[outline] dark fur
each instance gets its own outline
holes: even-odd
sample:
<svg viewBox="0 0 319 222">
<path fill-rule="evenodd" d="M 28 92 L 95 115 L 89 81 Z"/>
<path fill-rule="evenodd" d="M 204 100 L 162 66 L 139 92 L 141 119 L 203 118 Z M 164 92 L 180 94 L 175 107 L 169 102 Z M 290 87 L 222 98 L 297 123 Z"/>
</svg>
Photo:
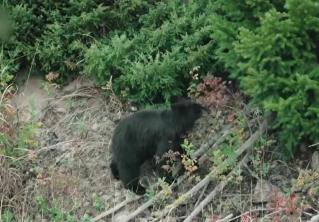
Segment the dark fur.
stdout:
<svg viewBox="0 0 319 222">
<path fill-rule="evenodd" d="M 169 150 L 169 141 L 173 141 L 173 146 L 179 145 L 180 136 L 193 127 L 194 123 L 201 115 L 204 108 L 198 104 L 187 100 L 183 100 L 172 105 L 170 110 L 152 110 L 140 111 L 120 121 L 115 130 L 112 141 L 112 162 L 110 166 L 114 177 L 121 180 L 124 184 L 125 188 L 129 189 L 140 195 L 145 193 L 145 188 L 138 183 L 140 171 L 140 166 L 147 160 L 153 159 L 154 155 L 160 156 Z"/>
</svg>

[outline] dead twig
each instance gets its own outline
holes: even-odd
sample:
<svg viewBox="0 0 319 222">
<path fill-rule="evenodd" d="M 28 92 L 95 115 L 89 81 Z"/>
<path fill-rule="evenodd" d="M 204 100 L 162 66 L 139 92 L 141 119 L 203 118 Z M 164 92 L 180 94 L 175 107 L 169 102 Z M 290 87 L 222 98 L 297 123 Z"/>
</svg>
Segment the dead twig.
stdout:
<svg viewBox="0 0 319 222">
<path fill-rule="evenodd" d="M 217 220 L 216 222 L 228 222 L 230 218 L 231 219 L 233 216 L 233 214 L 231 214 L 227 216 L 222 219 Z"/>
<path fill-rule="evenodd" d="M 204 144 L 191 155 L 191 158 L 194 159 L 198 158 L 204 154 L 208 149 L 212 149 L 215 148 L 225 140 L 226 136 L 228 136 L 231 132 L 230 127 L 228 126 L 226 126 L 223 131 L 222 137 L 221 135 L 218 139 L 216 137 L 216 136 L 211 138 L 208 142 Z M 215 140 L 217 139 L 217 141 Z"/>
<path fill-rule="evenodd" d="M 194 206 L 197 207 L 195 206 L 199 206 L 198 205 L 202 199 L 206 191 L 209 184 L 208 182 L 203 189 L 195 204 Z"/>
<path fill-rule="evenodd" d="M 319 214 L 314 216 L 313 216 L 310 221 L 311 222 L 319 222 Z"/>
<path fill-rule="evenodd" d="M 155 221 L 157 221 L 169 214 L 171 212 L 179 206 L 184 203 L 189 199 L 192 197 L 205 186 L 206 186 L 210 183 L 211 179 L 211 174 L 208 174 L 207 176 L 194 186 L 187 192 L 182 195 L 171 204 L 166 206 L 161 212 L 159 216 L 157 217 Z"/>
<path fill-rule="evenodd" d="M 236 217 L 231 216 L 232 214 L 221 220 L 222 221 L 218 220 L 217 222 L 229 222 L 234 221 L 240 218 L 248 213 L 251 213 L 249 214 L 256 212 L 263 211 L 261 212 L 266 211 L 272 211 L 277 209 L 273 208 L 256 208 L 258 209 L 253 209 L 245 212 L 239 215 L 235 216 Z M 227 217 L 227 221 L 226 219 Z"/>
<path fill-rule="evenodd" d="M 248 162 L 249 158 L 248 159 L 249 154 L 246 154 L 245 156 L 237 166 L 227 175 L 227 179 L 220 182 L 214 189 L 192 212 L 184 221 L 185 222 L 191 222 L 195 216 L 197 216 L 208 203 L 210 203 L 213 198 L 220 192 L 221 192 L 231 179 L 234 174 L 236 174 L 237 170 L 239 170 L 242 166 Z"/>
<path fill-rule="evenodd" d="M 217 193 L 221 191 L 228 183 L 230 179 L 237 171 L 239 169 L 246 165 L 248 161 L 248 152 L 243 159 L 241 161 L 228 175 L 226 180 L 220 182 L 210 194 L 200 203 L 184 221 L 185 222 L 191 222 L 194 217 L 199 214 L 202 209 L 217 195 Z M 264 120 L 259 129 L 243 144 L 241 146 L 235 153 L 235 158 L 237 159 L 242 153 L 246 151 L 253 146 L 253 145 L 266 129 L 267 127 L 267 120 Z"/>
<path fill-rule="evenodd" d="M 90 220 L 91 222 L 95 222 L 114 213 L 128 204 L 134 201 L 140 200 L 139 199 L 143 196 L 136 196 L 136 197 L 124 200 L 124 201 L 116 205 L 112 208 L 106 211 Z"/>
<path fill-rule="evenodd" d="M 223 129 L 222 133 L 223 132 L 221 136 L 217 137 L 216 135 L 211 137 L 211 139 L 209 139 L 207 143 L 204 144 L 198 149 L 193 153 L 191 154 L 190 158 L 193 159 L 198 159 L 202 157 L 206 153 L 208 149 L 216 149 L 225 139 L 232 131 L 229 126 L 227 126 Z M 176 172 L 179 172 L 182 168 L 182 163 L 179 163 L 176 168 Z M 199 160 L 198 162 L 200 162 Z"/>
</svg>

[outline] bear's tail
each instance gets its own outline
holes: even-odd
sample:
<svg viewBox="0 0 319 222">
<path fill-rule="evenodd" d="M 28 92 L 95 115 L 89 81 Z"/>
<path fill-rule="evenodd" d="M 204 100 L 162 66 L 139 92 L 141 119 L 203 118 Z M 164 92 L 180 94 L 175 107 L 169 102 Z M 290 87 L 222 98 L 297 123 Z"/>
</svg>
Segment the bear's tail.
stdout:
<svg viewBox="0 0 319 222">
<path fill-rule="evenodd" d="M 119 173 L 116 163 L 112 162 L 111 163 L 110 165 L 111 171 L 113 175 L 116 179 L 119 179 Z"/>
</svg>

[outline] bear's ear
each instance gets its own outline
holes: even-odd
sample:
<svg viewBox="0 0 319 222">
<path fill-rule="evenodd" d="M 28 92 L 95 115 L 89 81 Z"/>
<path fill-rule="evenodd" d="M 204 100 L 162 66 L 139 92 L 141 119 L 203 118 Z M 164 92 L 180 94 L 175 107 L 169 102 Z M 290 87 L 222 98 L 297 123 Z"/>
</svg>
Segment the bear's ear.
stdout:
<svg viewBox="0 0 319 222">
<path fill-rule="evenodd" d="M 188 99 L 180 96 L 172 96 L 170 100 L 170 102 L 171 104 L 183 102 L 184 101 Z"/>
<path fill-rule="evenodd" d="M 189 103 L 185 102 L 185 100 L 179 100 L 179 101 L 172 104 L 171 106 L 171 110 L 176 113 L 181 114 L 183 114 L 187 108 L 187 104 Z"/>
</svg>

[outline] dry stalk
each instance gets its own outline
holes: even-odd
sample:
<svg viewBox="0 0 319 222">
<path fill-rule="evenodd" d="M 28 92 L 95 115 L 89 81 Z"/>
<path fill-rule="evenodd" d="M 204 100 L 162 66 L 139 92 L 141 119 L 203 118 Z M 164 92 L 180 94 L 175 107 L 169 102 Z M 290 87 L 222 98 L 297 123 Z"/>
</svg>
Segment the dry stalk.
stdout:
<svg viewBox="0 0 319 222">
<path fill-rule="evenodd" d="M 249 151 L 245 156 L 239 163 L 227 176 L 227 180 L 225 180 L 221 181 L 207 197 L 200 203 L 184 221 L 185 222 L 191 222 L 195 216 L 197 216 L 207 204 L 211 202 L 211 201 L 228 183 L 230 179 L 237 171 L 239 169 L 246 165 L 247 161 L 248 163 L 249 157 L 248 159 Z M 252 148 L 254 144 L 257 140 L 265 131 L 267 127 L 267 120 L 264 120 L 263 122 L 257 131 L 235 152 L 235 157 L 238 158 L 243 152 L 247 151 Z"/>
<path fill-rule="evenodd" d="M 227 216 L 222 219 L 217 220 L 216 222 L 228 222 L 233 216 L 233 214 L 231 214 Z"/>
<path fill-rule="evenodd" d="M 128 204 L 135 201 L 139 200 L 142 196 L 136 196 L 136 197 L 124 200 L 124 201 L 118 204 L 112 208 L 106 211 L 90 220 L 91 222 L 95 222 L 114 213 Z"/>
<path fill-rule="evenodd" d="M 182 195 L 171 204 L 166 206 L 161 212 L 161 214 L 154 220 L 157 221 L 158 221 L 164 217 L 175 209 L 179 206 L 184 203 L 204 187 L 208 185 L 210 183 L 211 179 L 211 174 L 208 174 L 207 176 L 194 186 L 187 192 Z"/>
<path fill-rule="evenodd" d="M 236 167 L 227 175 L 227 179 L 220 182 L 214 189 L 192 212 L 184 221 L 185 222 L 189 222 L 193 221 L 193 218 L 199 214 L 204 208 L 207 204 L 211 202 L 214 197 L 219 193 L 221 192 L 231 179 L 233 175 L 237 173 L 238 170 L 248 162 L 249 158 L 248 159 L 249 154 L 246 154 L 244 157 Z"/>
<path fill-rule="evenodd" d="M 20 176 L 18 171 L 12 168 L 10 168 L 5 157 L 0 157 L 0 196 L 1 201 L 0 212 L 5 207 L 9 207 L 15 211 L 20 211 L 21 209 L 20 201 L 21 195 L 20 191 L 21 191 L 23 185 L 22 184 L 22 179 Z"/>
<path fill-rule="evenodd" d="M 209 173 L 207 176 L 188 191 L 181 196 L 171 204 L 166 206 L 163 211 L 162 210 L 160 214 L 156 220 L 158 220 L 164 217 L 179 206 L 180 205 L 184 203 L 194 195 L 201 189 L 209 184 L 211 180 L 212 173 Z M 264 131 L 266 126 L 266 122 L 264 122 L 261 126 L 259 130 L 252 135 L 246 142 L 241 145 L 239 149 L 236 150 L 235 155 L 236 159 L 245 151 L 253 145 L 260 136 L 263 131 Z M 216 187 L 220 186 L 223 188 L 228 182 L 226 179 L 227 183 L 225 184 L 224 185 L 223 181 Z M 224 137 L 227 131 L 223 134 Z"/>
</svg>

